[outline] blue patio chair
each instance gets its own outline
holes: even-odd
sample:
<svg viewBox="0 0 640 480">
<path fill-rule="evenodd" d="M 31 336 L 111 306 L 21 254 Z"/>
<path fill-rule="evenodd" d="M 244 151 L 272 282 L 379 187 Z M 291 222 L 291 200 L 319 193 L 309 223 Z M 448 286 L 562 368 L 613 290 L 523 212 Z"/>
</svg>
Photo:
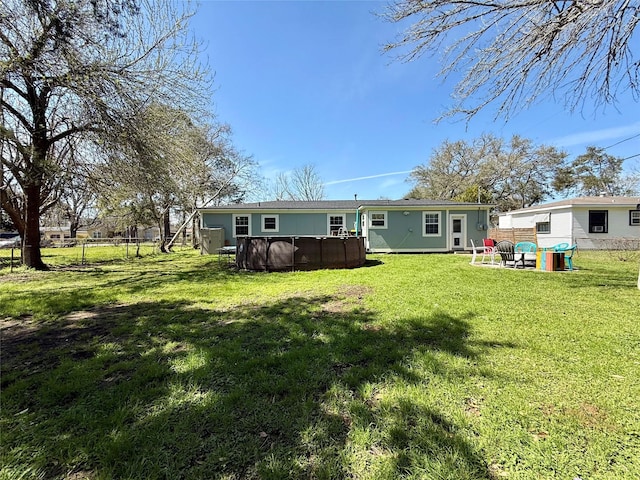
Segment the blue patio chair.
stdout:
<svg viewBox="0 0 640 480">
<path fill-rule="evenodd" d="M 569 244 L 567 243 L 558 243 L 558 244 L 547 247 L 542 247 L 541 250 L 544 251 L 549 251 L 560 252 L 565 250 L 569 248 Z"/>
<path fill-rule="evenodd" d="M 524 253 L 535 253 L 537 249 L 537 245 L 535 243 L 531 242 L 519 242 L 515 244 L 514 249 L 515 252 Z"/>
<path fill-rule="evenodd" d="M 570 247 L 564 250 L 564 256 L 565 264 L 571 272 L 573 269 L 572 259 L 577 249 L 577 245 L 575 244 Z"/>
<path fill-rule="evenodd" d="M 567 243 L 560 243 L 552 247 L 555 250 L 553 251 L 559 252 L 564 251 L 570 248 L 569 244 Z"/>
<path fill-rule="evenodd" d="M 536 263 L 536 257 L 537 245 L 532 242 L 528 242 L 519 242 L 515 244 L 514 249 L 515 254 L 521 258 L 524 267 L 528 264 L 535 267 Z"/>
</svg>

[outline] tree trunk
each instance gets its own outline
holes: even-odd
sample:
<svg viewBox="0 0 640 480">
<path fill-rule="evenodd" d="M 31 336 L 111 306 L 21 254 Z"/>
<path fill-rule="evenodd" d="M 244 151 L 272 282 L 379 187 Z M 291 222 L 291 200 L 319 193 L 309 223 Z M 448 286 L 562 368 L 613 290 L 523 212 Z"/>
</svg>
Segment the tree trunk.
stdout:
<svg viewBox="0 0 640 480">
<path fill-rule="evenodd" d="M 166 209 L 163 215 L 163 229 L 164 239 L 165 243 L 169 241 L 171 239 L 171 235 L 170 216 L 169 208 L 166 208 Z"/>
<path fill-rule="evenodd" d="M 74 220 L 73 219 L 70 223 L 70 238 L 72 239 L 76 239 L 77 235 L 77 231 L 79 226 L 79 222 Z"/>
<path fill-rule="evenodd" d="M 22 254 L 23 262 L 27 267 L 39 270 L 48 270 L 47 266 L 43 263 L 41 255 L 40 228 L 40 187 L 36 185 L 28 185 L 24 189 L 26 200 L 26 213 L 24 233 L 22 238 L 23 242 Z"/>
<path fill-rule="evenodd" d="M 196 215 L 192 218 L 191 222 L 192 226 L 192 247 L 195 249 L 199 248 L 200 244 L 199 216 L 197 215 Z"/>
<path fill-rule="evenodd" d="M 163 214 L 161 221 L 160 228 L 160 244 L 159 248 L 162 253 L 170 253 L 170 245 L 169 248 L 167 246 L 171 240 L 170 235 L 170 221 L 169 208 L 166 208 Z"/>
</svg>

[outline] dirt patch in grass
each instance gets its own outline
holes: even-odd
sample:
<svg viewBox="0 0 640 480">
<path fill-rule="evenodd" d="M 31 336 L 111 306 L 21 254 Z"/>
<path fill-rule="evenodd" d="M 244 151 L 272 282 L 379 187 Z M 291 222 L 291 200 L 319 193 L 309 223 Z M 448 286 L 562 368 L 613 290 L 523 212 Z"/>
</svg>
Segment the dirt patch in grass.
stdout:
<svg viewBox="0 0 640 480">
<path fill-rule="evenodd" d="M 92 480 L 92 479 L 96 478 L 96 476 L 93 472 L 87 471 L 80 471 L 76 472 L 70 473 L 65 476 L 65 480 Z"/>
<path fill-rule="evenodd" d="M 331 313 L 342 313 L 363 307 L 365 298 L 368 294 L 372 293 L 373 289 L 369 287 L 360 285 L 344 285 L 338 289 L 333 299 L 324 303 L 322 307 L 324 312 Z"/>
<path fill-rule="evenodd" d="M 569 410 L 569 414 L 575 417 L 584 426 L 590 428 L 610 428 L 606 412 L 595 405 L 588 403 L 583 403 L 577 408 Z"/>
<path fill-rule="evenodd" d="M 481 416 L 481 408 L 483 399 L 479 399 L 472 397 L 468 397 L 470 398 L 465 399 L 465 403 L 464 410 L 466 414 L 473 417 L 477 417 Z"/>
</svg>

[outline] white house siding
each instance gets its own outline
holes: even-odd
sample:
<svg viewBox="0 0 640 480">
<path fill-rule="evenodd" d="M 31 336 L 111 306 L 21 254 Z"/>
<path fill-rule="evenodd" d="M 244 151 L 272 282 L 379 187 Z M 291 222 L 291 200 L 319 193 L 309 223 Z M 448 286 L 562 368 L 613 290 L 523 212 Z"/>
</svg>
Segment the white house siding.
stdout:
<svg viewBox="0 0 640 480">
<path fill-rule="evenodd" d="M 573 224 L 571 211 L 567 209 L 560 210 L 554 210 L 550 211 L 550 234 L 545 234 L 541 233 L 537 235 L 538 245 L 543 248 L 548 247 L 562 243 L 569 243 L 570 245 L 574 243 L 573 238 Z"/>
<path fill-rule="evenodd" d="M 640 227 L 629 225 L 629 207 L 574 207 L 574 239 L 580 249 L 601 249 L 616 248 L 621 240 L 626 239 L 636 239 L 640 238 Z M 608 213 L 608 233 L 589 233 L 589 210 L 606 210 Z"/>
<path fill-rule="evenodd" d="M 550 234 L 537 234 L 537 241 L 540 246 L 545 247 L 561 243 L 577 244 L 580 249 L 606 249 L 635 248 L 640 242 L 640 225 L 630 225 L 630 212 L 640 210 L 640 197 L 580 197 L 572 199 L 563 200 L 545 205 L 505 213 L 499 216 L 499 225 L 500 229 L 523 228 L 535 228 L 536 216 L 548 213 L 550 217 Z M 607 232 L 589 232 L 589 215 L 589 211 L 607 211 Z"/>
<path fill-rule="evenodd" d="M 506 214 L 498 217 L 498 228 L 502 229 L 506 229 L 513 228 L 512 219 L 512 215 Z"/>
<path fill-rule="evenodd" d="M 536 234 L 539 247 L 549 247 L 564 242 L 569 243 L 573 243 L 573 235 L 572 215 L 570 209 L 552 209 L 518 214 L 517 213 L 504 215 L 499 218 L 499 228 L 536 228 L 536 222 L 535 216 L 540 215 L 549 214 L 550 228 L 550 233 L 540 233 Z"/>
</svg>

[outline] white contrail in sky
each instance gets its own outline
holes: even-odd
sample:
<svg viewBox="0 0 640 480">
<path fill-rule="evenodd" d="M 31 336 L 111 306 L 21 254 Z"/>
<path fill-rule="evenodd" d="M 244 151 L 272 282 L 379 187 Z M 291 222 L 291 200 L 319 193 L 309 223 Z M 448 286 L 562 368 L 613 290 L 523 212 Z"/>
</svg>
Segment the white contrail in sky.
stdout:
<svg viewBox="0 0 640 480">
<path fill-rule="evenodd" d="M 618 127 L 606 128 L 604 129 L 575 133 L 555 139 L 551 142 L 562 146 L 566 147 L 590 143 L 594 144 L 601 142 L 635 134 L 637 134 L 640 130 L 640 122 Z"/>
<path fill-rule="evenodd" d="M 412 170 L 404 171 L 392 172 L 374 175 L 359 177 L 348 179 L 336 180 L 330 181 L 325 183 L 325 185 L 333 185 L 343 183 L 372 179 L 396 175 L 407 174 L 412 172 Z"/>
</svg>

